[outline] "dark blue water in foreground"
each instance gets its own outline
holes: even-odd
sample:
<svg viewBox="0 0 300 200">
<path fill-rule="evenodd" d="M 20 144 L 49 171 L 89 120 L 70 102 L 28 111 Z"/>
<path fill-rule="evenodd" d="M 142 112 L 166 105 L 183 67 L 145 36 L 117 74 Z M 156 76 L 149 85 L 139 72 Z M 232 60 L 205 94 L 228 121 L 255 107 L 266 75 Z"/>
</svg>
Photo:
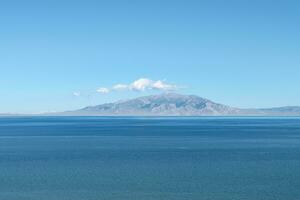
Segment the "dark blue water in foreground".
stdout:
<svg viewBox="0 0 300 200">
<path fill-rule="evenodd" d="M 35 117 L 33 118 L 0 118 L 0 200 L 180 200 L 300 200 L 300 118 L 120 118 L 82 117 Z"/>
</svg>

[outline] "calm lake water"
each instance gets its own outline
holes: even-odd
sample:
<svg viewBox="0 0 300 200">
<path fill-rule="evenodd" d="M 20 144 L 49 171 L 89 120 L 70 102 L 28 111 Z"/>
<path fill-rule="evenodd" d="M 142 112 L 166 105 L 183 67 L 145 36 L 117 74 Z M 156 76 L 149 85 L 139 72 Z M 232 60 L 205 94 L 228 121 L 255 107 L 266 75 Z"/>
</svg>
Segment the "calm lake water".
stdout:
<svg viewBox="0 0 300 200">
<path fill-rule="evenodd" d="M 70 117 L 31 117 L 5 118 L 1 117 L 0 122 L 0 200 L 300 200 L 300 118 L 143 118 Z"/>
</svg>

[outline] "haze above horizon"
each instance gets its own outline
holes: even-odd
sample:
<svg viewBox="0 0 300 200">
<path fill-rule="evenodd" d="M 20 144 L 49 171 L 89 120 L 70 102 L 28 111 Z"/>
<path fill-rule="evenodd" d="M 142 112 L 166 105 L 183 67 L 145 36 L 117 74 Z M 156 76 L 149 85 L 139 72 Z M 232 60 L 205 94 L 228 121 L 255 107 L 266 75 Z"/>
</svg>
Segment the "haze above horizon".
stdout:
<svg viewBox="0 0 300 200">
<path fill-rule="evenodd" d="M 300 105 L 299 85 L 300 63 L 299 55 L 300 49 L 300 28 L 299 1 L 288 0 L 241 1 L 234 0 L 224 1 L 121 1 L 59 1 L 13 0 L 0 3 L 0 23 L 1 27 L 0 38 L 0 89 L 1 93 L 0 113 L 30 113 L 72 110 L 90 105 L 94 105 L 169 91 L 173 91 L 184 94 L 194 94 L 224 104 L 242 108 L 256 108 Z"/>
</svg>

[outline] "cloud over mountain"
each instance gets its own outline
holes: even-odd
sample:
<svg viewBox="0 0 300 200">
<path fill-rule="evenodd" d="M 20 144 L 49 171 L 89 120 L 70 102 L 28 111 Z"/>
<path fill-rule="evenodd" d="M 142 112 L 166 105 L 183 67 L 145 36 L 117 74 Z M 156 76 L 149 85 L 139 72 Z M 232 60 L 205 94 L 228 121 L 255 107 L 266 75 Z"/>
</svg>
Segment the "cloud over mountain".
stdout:
<svg viewBox="0 0 300 200">
<path fill-rule="evenodd" d="M 102 87 L 98 89 L 97 90 L 98 93 L 106 94 L 110 92 L 110 90 L 108 88 Z"/>
<path fill-rule="evenodd" d="M 110 88 L 101 87 L 96 91 L 103 94 L 109 93 L 111 91 L 127 91 L 125 90 L 132 91 L 136 91 L 141 92 L 149 90 L 168 91 L 173 91 L 178 89 L 178 86 L 174 84 L 167 83 L 166 81 L 162 80 L 153 80 L 146 78 L 141 78 L 136 80 L 131 83 L 127 84 L 121 83 L 115 85 Z"/>
<path fill-rule="evenodd" d="M 73 92 L 73 96 L 78 97 L 81 95 L 80 92 Z"/>
</svg>

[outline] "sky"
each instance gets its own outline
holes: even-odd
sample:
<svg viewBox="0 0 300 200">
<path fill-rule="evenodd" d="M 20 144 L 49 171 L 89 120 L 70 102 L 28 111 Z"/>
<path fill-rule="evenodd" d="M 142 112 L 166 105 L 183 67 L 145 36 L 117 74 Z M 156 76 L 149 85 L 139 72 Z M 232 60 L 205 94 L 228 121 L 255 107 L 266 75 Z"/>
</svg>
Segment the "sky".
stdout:
<svg viewBox="0 0 300 200">
<path fill-rule="evenodd" d="M 253 108 L 300 105 L 300 1 L 286 0 L 180 0 L 135 0 L 114 0 L 100 1 L 84 0 L 80 1 L 72 0 L 26 0 L 2 0 L 0 4 L 0 113 L 35 113 L 71 110 L 91 105 L 171 91 L 186 94 L 193 94 L 210 99 L 216 102 L 243 108 Z"/>
</svg>

